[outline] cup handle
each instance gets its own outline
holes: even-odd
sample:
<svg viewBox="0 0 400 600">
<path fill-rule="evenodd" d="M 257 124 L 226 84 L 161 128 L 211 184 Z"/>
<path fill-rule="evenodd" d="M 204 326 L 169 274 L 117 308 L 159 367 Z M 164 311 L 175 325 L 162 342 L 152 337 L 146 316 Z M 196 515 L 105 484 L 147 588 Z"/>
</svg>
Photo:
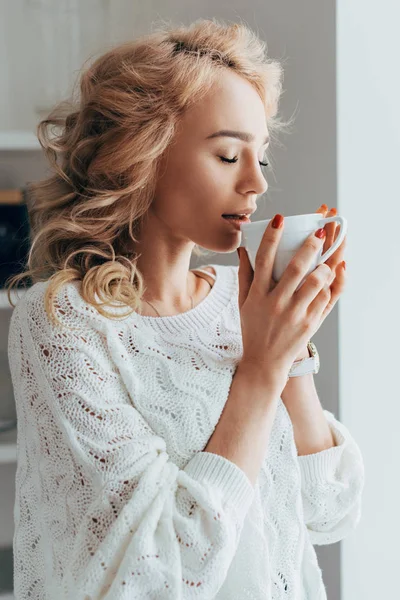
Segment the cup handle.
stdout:
<svg viewBox="0 0 400 600">
<path fill-rule="evenodd" d="M 328 223 L 332 222 L 336 222 L 340 225 L 340 229 L 339 234 L 337 238 L 332 245 L 318 260 L 317 265 L 321 264 L 327 260 L 336 250 L 341 244 L 347 232 L 347 219 L 338 215 L 333 217 L 325 218 L 321 219 L 318 224 L 319 227 L 322 228 Z"/>
</svg>

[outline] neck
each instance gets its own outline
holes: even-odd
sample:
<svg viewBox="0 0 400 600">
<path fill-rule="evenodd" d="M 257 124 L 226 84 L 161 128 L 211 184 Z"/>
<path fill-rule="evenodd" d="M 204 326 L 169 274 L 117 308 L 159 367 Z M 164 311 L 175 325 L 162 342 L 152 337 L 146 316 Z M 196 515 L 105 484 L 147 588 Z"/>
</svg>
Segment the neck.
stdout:
<svg viewBox="0 0 400 600">
<path fill-rule="evenodd" d="M 142 298 L 142 306 L 140 312 L 142 316 L 171 316 L 185 312 L 192 309 L 195 304 L 195 297 L 197 293 L 197 276 L 189 270 L 190 283 L 188 283 L 188 288 L 186 296 L 183 298 L 179 298 L 172 302 L 164 301 L 153 297 L 146 297 L 146 293 Z"/>
</svg>

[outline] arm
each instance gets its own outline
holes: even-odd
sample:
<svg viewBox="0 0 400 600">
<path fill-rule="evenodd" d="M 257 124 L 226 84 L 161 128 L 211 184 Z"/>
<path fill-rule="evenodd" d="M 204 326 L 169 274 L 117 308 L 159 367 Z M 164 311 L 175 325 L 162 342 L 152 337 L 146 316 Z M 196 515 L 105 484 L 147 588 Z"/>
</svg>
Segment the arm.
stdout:
<svg viewBox="0 0 400 600">
<path fill-rule="evenodd" d="M 362 456 L 358 446 L 345 426 L 335 419 L 332 413 L 322 408 L 315 387 L 313 374 L 290 379 L 282 395 L 282 400 L 288 411 L 293 425 L 294 435 L 298 452 L 298 462 L 301 474 L 304 517 L 312 544 L 331 544 L 345 538 L 347 534 L 357 526 L 361 515 L 361 499 L 364 483 L 364 468 Z"/>
<path fill-rule="evenodd" d="M 329 425 L 320 402 L 315 385 L 313 373 L 301 376 L 293 377 L 289 379 L 281 395 L 282 400 L 290 416 L 292 422 L 297 450 L 299 456 L 316 453 L 335 446 L 335 442 Z M 307 347 L 305 350 L 296 360 L 310 357 Z"/>
<path fill-rule="evenodd" d="M 277 372 L 273 377 L 273 368 L 270 373 L 265 373 L 257 367 L 253 369 L 251 365 L 243 361 L 238 364 L 232 383 L 229 395 L 220 419 L 204 451 L 214 453 L 222 456 L 238 465 L 247 475 L 253 486 L 255 486 L 262 463 L 265 458 L 271 432 L 276 413 L 281 387 Z M 285 373 L 279 379 L 284 382 Z"/>
</svg>

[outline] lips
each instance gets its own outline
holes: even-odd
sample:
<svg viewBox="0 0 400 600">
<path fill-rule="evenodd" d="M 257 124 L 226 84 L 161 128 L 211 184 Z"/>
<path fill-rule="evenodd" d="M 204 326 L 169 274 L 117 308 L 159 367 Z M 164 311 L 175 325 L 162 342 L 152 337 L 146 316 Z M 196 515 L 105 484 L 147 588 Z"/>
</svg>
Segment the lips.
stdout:
<svg viewBox="0 0 400 600">
<path fill-rule="evenodd" d="M 241 224 L 246 223 L 251 223 L 251 221 L 249 217 L 245 216 L 241 218 L 229 218 L 226 216 L 222 216 L 223 219 L 233 227 L 239 230 L 240 230 L 241 226 Z"/>
<path fill-rule="evenodd" d="M 223 218 L 228 219 L 236 220 L 240 221 L 244 221 L 248 220 L 248 217 L 246 215 L 242 216 L 236 215 L 222 215 Z"/>
<path fill-rule="evenodd" d="M 242 208 L 244 209 L 239 209 L 238 212 L 226 213 L 225 213 L 221 216 L 232 215 L 242 215 L 244 214 L 248 216 L 254 213 L 256 209 L 254 208 Z"/>
</svg>

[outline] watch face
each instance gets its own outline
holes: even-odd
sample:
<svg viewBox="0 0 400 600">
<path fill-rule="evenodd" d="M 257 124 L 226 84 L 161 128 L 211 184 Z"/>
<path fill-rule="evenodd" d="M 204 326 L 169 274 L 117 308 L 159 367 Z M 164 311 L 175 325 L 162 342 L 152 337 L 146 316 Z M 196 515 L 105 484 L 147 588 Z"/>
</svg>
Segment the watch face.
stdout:
<svg viewBox="0 0 400 600">
<path fill-rule="evenodd" d="M 308 347 L 310 351 L 315 363 L 315 373 L 319 373 L 320 363 L 319 354 L 317 350 L 316 346 L 313 342 L 309 341 Z"/>
<path fill-rule="evenodd" d="M 313 346 L 313 351 L 314 351 L 313 355 L 315 359 L 316 365 L 316 373 L 318 373 L 320 367 L 320 363 L 319 354 L 315 345 L 314 343 Z"/>
</svg>

